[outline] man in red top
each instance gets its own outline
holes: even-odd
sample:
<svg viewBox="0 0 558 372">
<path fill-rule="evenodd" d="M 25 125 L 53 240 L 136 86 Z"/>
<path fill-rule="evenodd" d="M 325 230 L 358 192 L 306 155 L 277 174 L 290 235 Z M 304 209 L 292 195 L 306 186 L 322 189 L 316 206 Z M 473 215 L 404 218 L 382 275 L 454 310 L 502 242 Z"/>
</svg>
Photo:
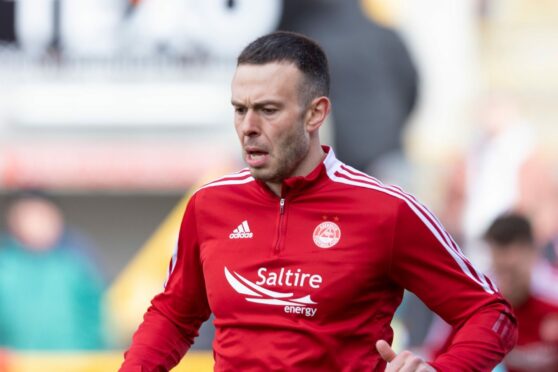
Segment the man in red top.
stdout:
<svg viewBox="0 0 558 372">
<path fill-rule="evenodd" d="M 172 270 L 164 291 L 154 298 L 125 356 L 121 371 L 153 371 L 168 370 L 178 363 L 191 345 L 201 324 L 213 313 L 216 330 L 214 349 L 215 371 L 377 371 L 386 369 L 395 371 L 470 370 L 491 370 L 516 343 L 516 323 L 509 306 L 489 279 L 472 266 L 432 214 L 412 196 L 395 187 L 385 185 L 337 160 L 332 149 L 320 145 L 318 132 L 330 111 L 327 59 L 319 46 L 311 40 L 298 34 L 277 32 L 257 39 L 240 54 L 232 85 L 232 104 L 235 110 L 235 126 L 248 168 L 205 185 L 193 195 L 186 209 L 180 232 L 178 247 L 171 264 Z M 390 347 L 393 336 L 390 322 L 406 288 L 414 292 L 432 309 L 459 330 L 448 352 L 429 363 L 406 351 L 396 355 Z"/>
<path fill-rule="evenodd" d="M 492 223 L 485 236 L 489 244 L 492 257 L 492 266 L 497 283 L 502 293 L 511 302 L 518 321 L 518 340 L 517 345 L 506 358 L 504 363 L 509 372 L 533 371 L 558 372 L 558 304 L 547 298 L 533 294 L 531 288 L 531 281 L 536 262 L 540 257 L 540 253 L 535 245 L 533 235 L 529 221 L 521 215 L 511 214 L 499 217 Z"/>
</svg>

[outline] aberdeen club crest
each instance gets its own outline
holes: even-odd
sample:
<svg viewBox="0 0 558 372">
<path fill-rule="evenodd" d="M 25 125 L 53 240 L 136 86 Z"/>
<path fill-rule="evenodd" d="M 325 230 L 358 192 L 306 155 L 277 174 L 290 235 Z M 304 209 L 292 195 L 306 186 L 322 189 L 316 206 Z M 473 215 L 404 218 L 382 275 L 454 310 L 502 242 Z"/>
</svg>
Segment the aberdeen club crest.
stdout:
<svg viewBox="0 0 558 372">
<path fill-rule="evenodd" d="M 313 240 L 316 245 L 321 248 L 331 248 L 339 242 L 341 235 L 341 231 L 339 227 L 336 223 L 330 221 L 326 221 L 319 224 L 315 229 L 313 233 Z"/>
</svg>

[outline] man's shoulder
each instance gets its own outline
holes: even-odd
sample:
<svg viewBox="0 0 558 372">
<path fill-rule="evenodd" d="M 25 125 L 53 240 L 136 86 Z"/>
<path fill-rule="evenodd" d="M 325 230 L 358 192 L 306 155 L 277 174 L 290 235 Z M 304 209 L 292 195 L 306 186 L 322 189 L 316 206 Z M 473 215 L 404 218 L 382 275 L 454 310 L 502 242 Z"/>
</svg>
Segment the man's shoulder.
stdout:
<svg viewBox="0 0 558 372">
<path fill-rule="evenodd" d="M 329 171 L 328 175 L 333 184 L 341 188 L 344 192 L 348 192 L 355 197 L 363 199 L 373 203 L 382 202 L 397 205 L 408 200 L 416 200 L 412 195 L 404 191 L 401 187 L 394 185 L 385 183 L 380 180 L 365 173 L 357 170 L 341 162 L 337 168 Z"/>
<path fill-rule="evenodd" d="M 206 195 L 210 195 L 215 193 L 224 192 L 230 191 L 231 188 L 235 188 L 244 187 L 249 184 L 255 181 L 253 177 L 252 177 L 248 168 L 245 168 L 237 172 L 225 175 L 208 182 L 204 184 L 195 191 L 196 196 L 200 194 Z"/>
</svg>

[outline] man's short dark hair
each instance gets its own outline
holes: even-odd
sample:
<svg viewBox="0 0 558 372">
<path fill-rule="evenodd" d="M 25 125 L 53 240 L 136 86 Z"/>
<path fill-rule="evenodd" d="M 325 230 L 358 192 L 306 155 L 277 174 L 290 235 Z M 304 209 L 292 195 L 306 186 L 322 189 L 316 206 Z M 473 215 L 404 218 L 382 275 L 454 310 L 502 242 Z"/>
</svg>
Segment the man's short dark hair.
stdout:
<svg viewBox="0 0 558 372">
<path fill-rule="evenodd" d="M 330 80 L 327 58 L 322 48 L 313 40 L 303 35 L 294 32 L 279 31 L 260 37 L 251 43 L 242 51 L 237 60 L 237 65 L 247 64 L 260 65 L 275 62 L 284 62 L 293 63 L 303 74 L 305 78 L 304 85 L 301 89 L 301 97 L 307 102 L 317 97 L 324 96 L 328 96 Z"/>
<path fill-rule="evenodd" d="M 534 239 L 531 224 L 525 216 L 517 213 L 509 213 L 500 216 L 494 220 L 484 235 L 485 240 L 490 243 L 503 247 L 516 243 L 533 245 Z"/>
</svg>

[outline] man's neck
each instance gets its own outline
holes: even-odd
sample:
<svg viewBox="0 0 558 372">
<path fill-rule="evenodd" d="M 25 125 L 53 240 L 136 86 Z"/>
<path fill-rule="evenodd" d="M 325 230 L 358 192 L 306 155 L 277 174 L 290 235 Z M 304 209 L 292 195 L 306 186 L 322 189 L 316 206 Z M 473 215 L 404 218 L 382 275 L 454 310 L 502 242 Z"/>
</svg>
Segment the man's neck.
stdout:
<svg viewBox="0 0 558 372">
<path fill-rule="evenodd" d="M 281 197 L 281 193 L 282 183 L 278 183 L 266 182 L 266 184 L 273 193 L 280 197 Z"/>
<path fill-rule="evenodd" d="M 322 163 L 326 155 L 326 154 L 320 144 L 317 147 L 311 148 L 308 154 L 296 171 L 292 174 L 287 177 L 288 178 L 300 176 L 304 177 L 311 173 L 320 163 Z M 277 196 L 281 197 L 282 193 L 282 186 L 284 179 L 279 182 L 266 182 L 266 184 Z"/>
</svg>

